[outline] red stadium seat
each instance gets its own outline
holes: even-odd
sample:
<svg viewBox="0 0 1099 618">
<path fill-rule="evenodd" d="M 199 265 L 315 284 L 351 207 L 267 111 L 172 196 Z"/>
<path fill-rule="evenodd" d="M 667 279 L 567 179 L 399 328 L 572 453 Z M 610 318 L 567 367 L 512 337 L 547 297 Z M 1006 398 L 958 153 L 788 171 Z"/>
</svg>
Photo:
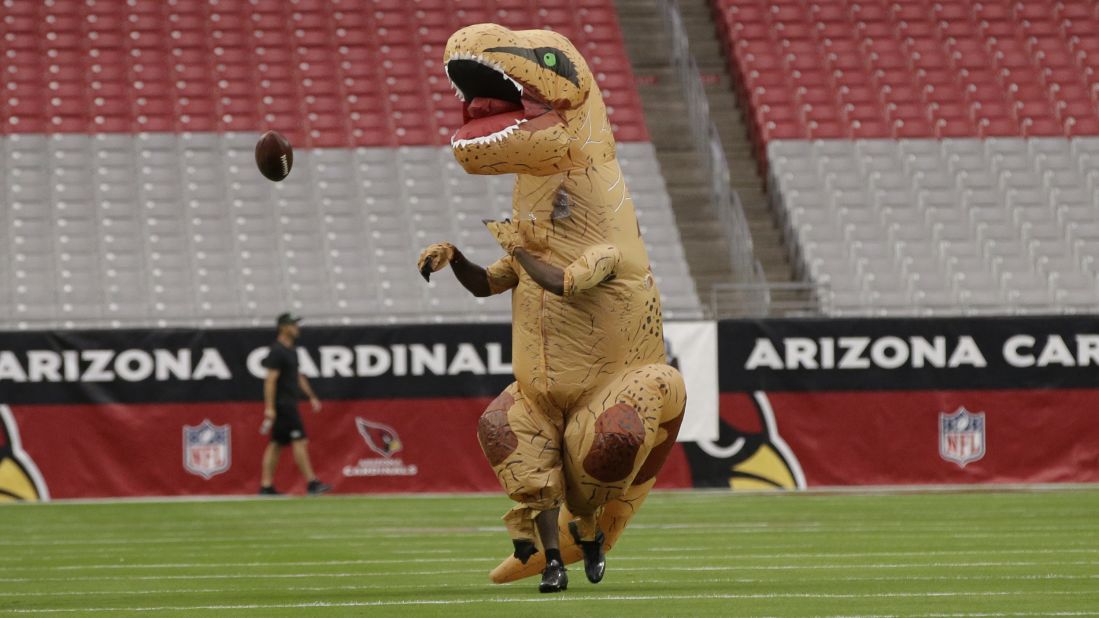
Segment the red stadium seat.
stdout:
<svg viewBox="0 0 1099 618">
<path fill-rule="evenodd" d="M 1071 137 L 1090 136 L 1099 135 L 1099 119 L 1092 115 L 1087 116 L 1075 117 L 1067 117 L 1064 121 L 1065 134 Z"/>
<path fill-rule="evenodd" d="M 970 136 L 1087 134 L 1099 120 L 1099 21 L 1099 10 L 1085 0 L 1049 4 L 1038 0 L 972 2 L 955 0 L 896 2 L 865 0 L 786 2 L 775 3 L 726 0 L 713 0 L 724 19 L 720 29 L 730 49 L 730 68 L 751 111 L 750 134 L 761 140 L 837 133 L 831 121 L 845 123 L 851 136 L 954 137 Z M 839 114 L 826 112 L 829 88 Z"/>
<path fill-rule="evenodd" d="M 1050 117 L 1022 117 L 1019 123 L 1024 137 L 1055 136 L 1063 136 L 1065 132 L 1063 125 Z"/>
</svg>

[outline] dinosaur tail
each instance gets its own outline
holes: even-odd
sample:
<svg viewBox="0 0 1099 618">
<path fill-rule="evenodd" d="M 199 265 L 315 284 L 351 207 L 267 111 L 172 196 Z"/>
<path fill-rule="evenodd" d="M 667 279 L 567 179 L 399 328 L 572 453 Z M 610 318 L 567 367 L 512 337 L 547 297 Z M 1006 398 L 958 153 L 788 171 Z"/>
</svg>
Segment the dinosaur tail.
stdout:
<svg viewBox="0 0 1099 618">
<path fill-rule="evenodd" d="M 598 519 L 599 527 L 604 533 L 604 552 L 610 552 L 620 535 L 646 498 L 655 482 L 654 478 L 644 483 L 630 487 L 625 493 L 604 506 Z M 515 581 L 541 573 L 545 566 L 545 556 L 543 551 L 539 551 L 524 564 L 513 556 L 508 556 L 491 572 L 490 577 L 493 583 L 501 584 Z M 576 544 L 569 530 L 569 525 L 575 517 L 562 506 L 559 522 L 560 550 L 566 565 L 582 560 L 581 548 Z"/>
</svg>

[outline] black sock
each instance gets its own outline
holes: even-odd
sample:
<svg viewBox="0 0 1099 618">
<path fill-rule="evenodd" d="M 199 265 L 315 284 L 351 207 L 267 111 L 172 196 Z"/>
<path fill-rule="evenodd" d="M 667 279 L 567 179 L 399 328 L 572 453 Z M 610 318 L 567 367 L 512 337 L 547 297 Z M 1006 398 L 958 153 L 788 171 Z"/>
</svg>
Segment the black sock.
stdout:
<svg viewBox="0 0 1099 618">
<path fill-rule="evenodd" d="M 518 559 L 521 563 L 526 564 L 530 557 L 538 552 L 533 542 L 529 540 L 513 540 L 514 550 L 514 557 Z"/>
<path fill-rule="evenodd" d="M 555 560 L 560 563 L 564 564 L 563 563 L 559 549 L 554 548 L 554 549 L 545 549 L 546 556 L 546 560 L 547 564 Z"/>
</svg>

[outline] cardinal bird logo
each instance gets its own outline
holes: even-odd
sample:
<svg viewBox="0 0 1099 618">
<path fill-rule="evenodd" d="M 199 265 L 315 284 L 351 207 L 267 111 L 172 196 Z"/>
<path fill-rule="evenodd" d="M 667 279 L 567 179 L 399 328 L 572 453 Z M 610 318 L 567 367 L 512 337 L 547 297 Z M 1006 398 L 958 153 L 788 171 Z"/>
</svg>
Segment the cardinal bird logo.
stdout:
<svg viewBox="0 0 1099 618">
<path fill-rule="evenodd" d="M 12 501 L 42 501 L 50 499 L 45 482 L 33 461 L 23 449 L 17 425 L 9 407 L 5 405 L 0 405 L 0 503 Z"/>
<path fill-rule="evenodd" d="M 357 416 L 355 420 L 357 430 L 371 450 L 388 459 L 398 452 L 402 450 L 403 446 L 398 434 L 392 427 L 379 423 L 369 421 Z"/>
<path fill-rule="evenodd" d="M 696 487 L 713 486 L 716 479 L 720 479 L 721 486 L 735 490 L 804 489 L 806 485 L 804 475 L 796 456 L 779 434 L 771 405 L 766 393 L 757 390 L 751 397 L 752 406 L 738 406 L 734 409 L 722 409 L 718 440 L 711 442 L 683 443 L 691 471 L 693 483 Z"/>
</svg>

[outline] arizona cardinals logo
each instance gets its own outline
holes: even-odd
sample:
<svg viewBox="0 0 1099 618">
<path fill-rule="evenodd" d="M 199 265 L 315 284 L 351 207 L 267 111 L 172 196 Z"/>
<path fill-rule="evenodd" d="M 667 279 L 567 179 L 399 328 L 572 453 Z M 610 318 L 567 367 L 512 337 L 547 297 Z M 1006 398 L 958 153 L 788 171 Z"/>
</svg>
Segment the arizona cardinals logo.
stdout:
<svg viewBox="0 0 1099 618">
<path fill-rule="evenodd" d="M 11 501 L 36 501 L 49 499 L 48 489 L 41 475 L 28 454 L 23 451 L 20 437 L 14 417 L 7 405 L 0 405 L 0 502 Z"/>
<path fill-rule="evenodd" d="M 695 487 L 712 485 L 715 478 L 727 479 L 728 487 L 735 490 L 780 489 L 805 489 L 805 480 L 797 458 L 778 432 L 770 402 L 764 392 L 758 391 L 752 394 L 753 407 L 741 406 L 734 410 L 722 410 L 718 440 L 713 442 L 683 443 Z"/>
<path fill-rule="evenodd" d="M 379 423 L 368 421 L 360 417 L 355 417 L 356 427 L 370 449 L 387 459 L 402 450 L 403 446 L 396 431 L 392 427 Z"/>
</svg>

